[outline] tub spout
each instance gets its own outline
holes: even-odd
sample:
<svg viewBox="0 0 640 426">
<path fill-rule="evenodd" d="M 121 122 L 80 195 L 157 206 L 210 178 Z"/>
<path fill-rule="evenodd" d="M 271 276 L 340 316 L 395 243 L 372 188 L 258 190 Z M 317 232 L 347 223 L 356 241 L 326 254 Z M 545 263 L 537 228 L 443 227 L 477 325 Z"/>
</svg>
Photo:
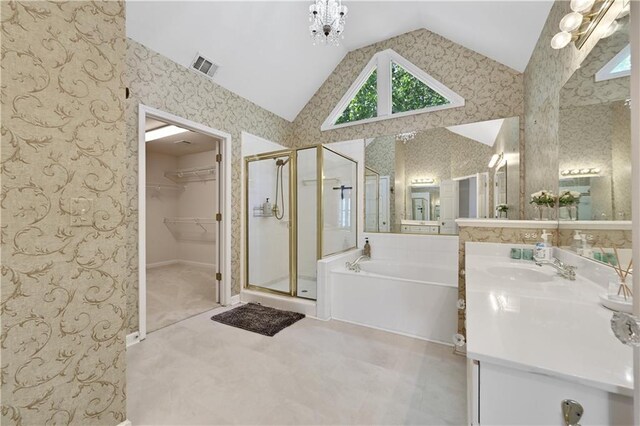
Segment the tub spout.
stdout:
<svg viewBox="0 0 640 426">
<path fill-rule="evenodd" d="M 361 255 L 361 256 L 357 258 L 354 262 L 346 262 L 345 267 L 349 270 L 356 272 L 360 272 L 361 268 L 360 267 L 359 262 L 363 260 L 368 260 L 371 258 L 367 255 Z"/>
</svg>

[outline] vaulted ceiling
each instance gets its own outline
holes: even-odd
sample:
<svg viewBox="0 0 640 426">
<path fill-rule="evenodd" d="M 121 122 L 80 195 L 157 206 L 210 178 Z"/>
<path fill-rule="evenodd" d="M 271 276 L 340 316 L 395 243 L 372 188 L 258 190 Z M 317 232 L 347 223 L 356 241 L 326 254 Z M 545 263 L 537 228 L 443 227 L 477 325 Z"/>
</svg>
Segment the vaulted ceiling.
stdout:
<svg viewBox="0 0 640 426">
<path fill-rule="evenodd" d="M 549 0 L 513 1 L 372 1 L 342 0 L 349 8 L 343 43 L 339 47 L 319 45 L 313 46 L 308 35 L 308 7 L 311 1 L 144 1 L 128 0 L 127 5 L 127 36 L 188 68 L 197 52 L 221 66 L 214 77 L 215 82 L 266 109 L 288 120 L 293 120 L 346 54 L 350 51 L 416 29 L 425 28 L 521 72 L 525 69 L 553 2 Z"/>
</svg>

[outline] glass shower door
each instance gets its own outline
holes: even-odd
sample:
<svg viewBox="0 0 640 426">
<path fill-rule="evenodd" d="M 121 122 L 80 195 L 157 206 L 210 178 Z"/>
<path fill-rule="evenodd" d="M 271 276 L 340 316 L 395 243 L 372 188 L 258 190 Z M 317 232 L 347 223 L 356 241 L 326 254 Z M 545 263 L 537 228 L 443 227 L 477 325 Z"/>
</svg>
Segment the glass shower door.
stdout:
<svg viewBox="0 0 640 426">
<path fill-rule="evenodd" d="M 317 262 L 318 258 L 317 243 L 318 235 L 317 222 L 318 212 L 317 157 L 318 147 L 304 148 L 297 151 L 297 222 L 296 226 L 297 234 L 297 272 L 296 295 L 303 298 L 316 300 L 317 276 Z"/>
<path fill-rule="evenodd" d="M 323 146 L 321 154 L 322 158 L 322 177 L 323 183 L 322 194 L 322 257 L 342 252 L 356 247 L 357 243 L 357 163 L 351 159 Z"/>
<path fill-rule="evenodd" d="M 247 159 L 246 168 L 246 201 L 247 225 L 246 246 L 247 250 L 246 269 L 247 287 L 277 293 L 291 295 L 293 285 L 291 278 L 292 265 L 289 260 L 291 256 L 291 219 L 294 208 L 291 203 L 291 189 L 290 182 L 293 164 L 291 152 L 268 154 Z"/>
</svg>

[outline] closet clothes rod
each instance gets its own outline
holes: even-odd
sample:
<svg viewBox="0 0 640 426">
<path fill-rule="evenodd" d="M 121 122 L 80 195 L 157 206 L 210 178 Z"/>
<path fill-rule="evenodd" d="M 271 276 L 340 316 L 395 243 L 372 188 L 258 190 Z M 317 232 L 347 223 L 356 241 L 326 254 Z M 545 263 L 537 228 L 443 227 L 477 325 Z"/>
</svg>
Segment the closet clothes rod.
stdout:
<svg viewBox="0 0 640 426">
<path fill-rule="evenodd" d="M 173 185 L 167 184 L 162 184 L 146 183 L 146 188 L 154 189 L 159 190 L 164 190 L 162 189 L 170 190 L 181 191 L 185 189 L 184 186 Z"/>
<path fill-rule="evenodd" d="M 207 228 L 202 224 L 216 224 L 216 219 L 200 218 L 189 218 L 186 217 L 182 218 L 164 218 L 164 224 L 193 224 L 198 226 L 202 228 L 206 232 L 208 232 Z"/>
</svg>

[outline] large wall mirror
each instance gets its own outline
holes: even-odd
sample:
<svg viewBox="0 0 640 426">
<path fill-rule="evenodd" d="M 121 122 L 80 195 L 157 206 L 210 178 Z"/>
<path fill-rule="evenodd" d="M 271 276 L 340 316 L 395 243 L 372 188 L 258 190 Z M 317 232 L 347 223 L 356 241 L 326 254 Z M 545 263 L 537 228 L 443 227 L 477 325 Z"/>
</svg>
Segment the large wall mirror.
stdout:
<svg viewBox="0 0 640 426">
<path fill-rule="evenodd" d="M 520 136 L 519 118 L 508 118 L 373 138 L 366 140 L 365 155 L 365 232 L 380 232 L 457 235 L 456 218 L 519 218 L 520 176 L 519 140 Z"/>
<path fill-rule="evenodd" d="M 630 55 L 628 21 L 628 17 L 620 20 L 620 29 L 611 36 L 600 40 L 560 92 L 559 137 L 559 207 L 558 216 L 560 220 L 630 220 L 631 216 L 631 117 L 629 104 L 630 92 Z"/>
<path fill-rule="evenodd" d="M 624 269 L 631 269 L 631 257 L 630 224 L 617 224 L 605 233 L 594 236 L 592 231 L 581 226 L 581 221 L 629 221 L 631 217 L 631 142 L 630 79 L 631 71 L 629 37 L 629 16 L 618 20 L 618 30 L 608 37 L 600 39 L 579 68 L 570 78 L 560 92 L 559 131 L 559 189 L 558 216 L 562 228 L 576 234 L 566 235 L 563 242 L 581 255 Z M 566 221 L 576 221 L 568 227 Z"/>
</svg>

